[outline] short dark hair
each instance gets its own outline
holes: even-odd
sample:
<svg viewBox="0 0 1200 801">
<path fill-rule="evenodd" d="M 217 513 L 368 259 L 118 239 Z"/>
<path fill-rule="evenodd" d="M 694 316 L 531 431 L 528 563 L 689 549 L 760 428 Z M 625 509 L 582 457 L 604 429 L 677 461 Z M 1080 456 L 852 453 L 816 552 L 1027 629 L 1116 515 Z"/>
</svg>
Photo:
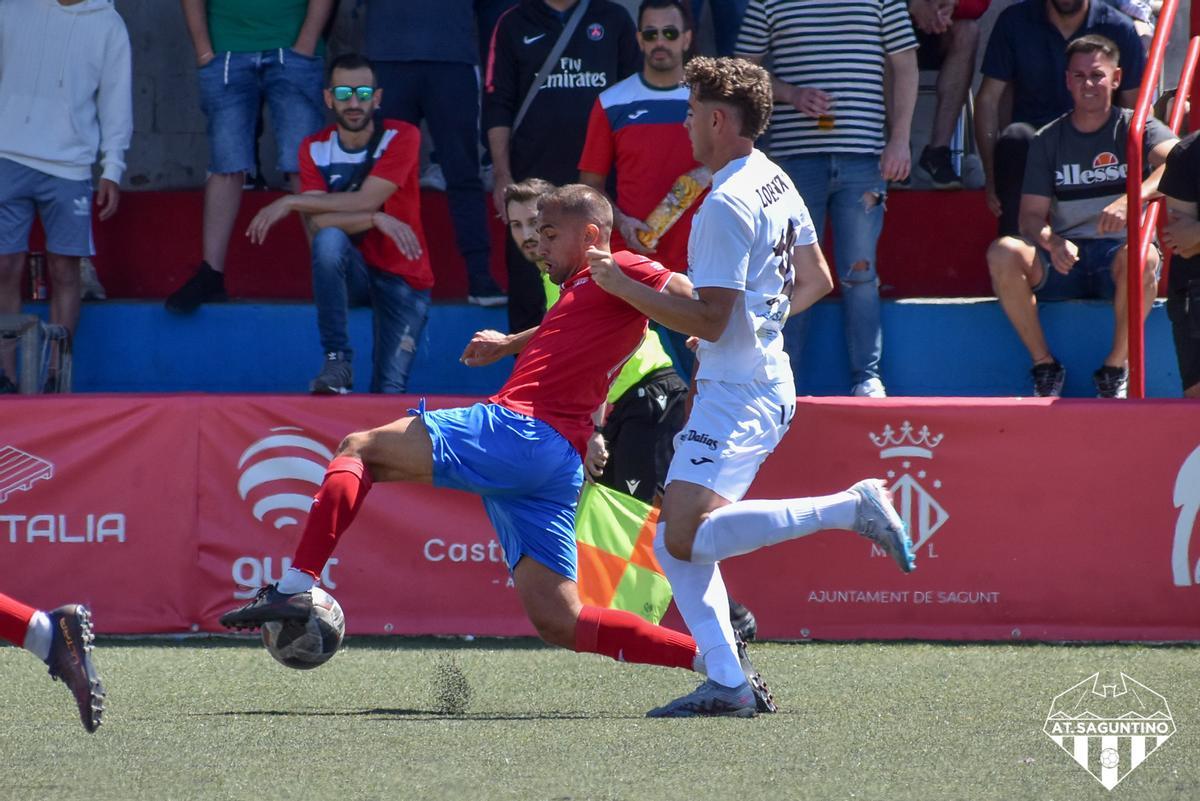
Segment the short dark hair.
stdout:
<svg viewBox="0 0 1200 801">
<path fill-rule="evenodd" d="M 1068 44 L 1066 54 L 1068 62 L 1076 54 L 1090 54 L 1099 53 L 1112 60 L 1115 65 L 1120 63 L 1120 53 L 1119 48 L 1113 40 L 1098 34 L 1090 34 L 1075 39 Z"/>
<path fill-rule="evenodd" d="M 506 185 L 503 191 L 504 206 L 511 202 L 525 203 L 537 200 L 555 190 L 555 185 L 548 181 L 538 178 L 531 178 Z"/>
<path fill-rule="evenodd" d="M 334 58 L 329 65 L 326 78 L 327 83 L 331 83 L 334 71 L 340 69 L 347 70 L 368 69 L 372 75 L 372 82 L 376 84 L 377 74 L 373 64 L 366 57 L 354 52 L 348 52 Z"/>
<path fill-rule="evenodd" d="M 756 140 L 766 129 L 770 120 L 773 104 L 773 96 L 770 76 L 764 68 L 745 59 L 725 57 L 720 58 L 698 57 L 689 62 L 685 68 L 685 82 L 700 102 L 718 102 L 730 105 L 738 110 L 741 120 L 740 136 Z"/>
<path fill-rule="evenodd" d="M 604 194 L 589 186 L 582 184 L 567 184 L 553 190 L 539 198 L 539 210 L 554 209 L 567 216 L 595 224 L 599 227 L 604 238 L 610 236 L 613 225 L 613 213 L 611 204 Z"/>
<path fill-rule="evenodd" d="M 638 28 L 641 28 L 643 16 L 647 9 L 667 9 L 674 8 L 680 12 L 683 22 L 684 30 L 692 30 L 694 25 L 690 3 L 686 3 L 681 0 L 642 0 L 637 11 L 637 20 Z"/>
</svg>

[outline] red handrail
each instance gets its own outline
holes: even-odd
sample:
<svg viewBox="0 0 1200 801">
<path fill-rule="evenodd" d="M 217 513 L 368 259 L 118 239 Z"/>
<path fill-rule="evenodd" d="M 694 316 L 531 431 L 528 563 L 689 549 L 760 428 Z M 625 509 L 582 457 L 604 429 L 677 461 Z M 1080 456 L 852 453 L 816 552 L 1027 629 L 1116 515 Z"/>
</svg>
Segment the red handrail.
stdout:
<svg viewBox="0 0 1200 801">
<path fill-rule="evenodd" d="M 1143 148 L 1145 127 L 1164 62 L 1167 42 L 1175 21 L 1180 0 L 1165 0 L 1161 9 L 1133 116 L 1127 143 L 1127 222 L 1128 226 L 1127 271 L 1129 374 L 1128 395 L 1132 398 L 1145 398 L 1145 364 L 1144 325 L 1142 320 L 1144 267 L 1153 239 L 1154 223 L 1164 215 L 1162 198 L 1152 201 L 1142 212 Z M 1176 91 L 1175 107 L 1171 116 L 1172 130 L 1177 133 L 1189 98 L 1200 52 L 1200 40 L 1192 37 Z M 1191 30 L 1194 35 L 1200 27 L 1200 3 L 1193 1 L 1191 12 Z M 1190 119 L 1194 131 L 1200 116 L 1193 107 Z"/>
</svg>

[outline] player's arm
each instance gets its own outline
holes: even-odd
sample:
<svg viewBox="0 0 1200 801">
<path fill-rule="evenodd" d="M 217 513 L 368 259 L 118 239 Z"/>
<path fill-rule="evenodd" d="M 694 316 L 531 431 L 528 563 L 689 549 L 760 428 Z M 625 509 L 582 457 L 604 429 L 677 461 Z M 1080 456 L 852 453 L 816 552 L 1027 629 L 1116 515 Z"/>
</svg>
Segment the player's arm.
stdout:
<svg viewBox="0 0 1200 801">
<path fill-rule="evenodd" d="M 814 243 L 795 247 L 792 252 L 792 261 L 794 272 L 794 282 L 790 300 L 790 314 L 794 315 L 806 310 L 832 290 L 834 285 L 828 265 L 818 244 Z"/>
<path fill-rule="evenodd" d="M 468 366 L 476 367 L 489 365 L 506 356 L 516 355 L 531 341 L 538 331 L 538 327 L 533 327 L 522 332 L 507 335 L 497 331 L 489 329 L 476 332 L 464 350 L 459 362 Z"/>
<path fill-rule="evenodd" d="M 702 287 L 694 291 L 690 281 L 683 274 L 673 273 L 661 292 L 623 273 L 608 251 L 591 248 L 587 254 L 593 278 L 600 287 L 625 301 L 651 319 L 671 329 L 710 341 L 718 339 L 724 331 L 741 290 L 718 287 Z"/>
</svg>

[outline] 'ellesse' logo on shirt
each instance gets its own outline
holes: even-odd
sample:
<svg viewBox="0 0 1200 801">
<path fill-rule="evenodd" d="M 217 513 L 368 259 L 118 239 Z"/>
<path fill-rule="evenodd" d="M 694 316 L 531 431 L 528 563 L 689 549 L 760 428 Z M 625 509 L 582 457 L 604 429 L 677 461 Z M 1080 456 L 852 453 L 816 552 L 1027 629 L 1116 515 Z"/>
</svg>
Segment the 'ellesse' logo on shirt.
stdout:
<svg viewBox="0 0 1200 801">
<path fill-rule="evenodd" d="M 1099 154 L 1095 157 L 1090 168 L 1084 169 L 1078 164 L 1064 164 L 1055 173 L 1056 186 L 1075 186 L 1102 183 L 1124 181 L 1128 171 L 1128 165 L 1122 163 L 1116 154 L 1107 151 Z"/>
</svg>

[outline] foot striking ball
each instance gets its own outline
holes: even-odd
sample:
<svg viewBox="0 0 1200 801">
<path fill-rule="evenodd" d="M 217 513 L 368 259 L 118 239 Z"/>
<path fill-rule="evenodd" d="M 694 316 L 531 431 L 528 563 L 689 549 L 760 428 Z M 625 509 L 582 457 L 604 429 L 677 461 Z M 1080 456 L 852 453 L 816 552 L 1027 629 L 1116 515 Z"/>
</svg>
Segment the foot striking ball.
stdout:
<svg viewBox="0 0 1200 801">
<path fill-rule="evenodd" d="M 312 599 L 312 608 L 307 620 L 272 621 L 262 624 L 261 634 L 264 645 L 273 658 L 285 666 L 302 670 L 316 668 L 332 658 L 341 645 L 345 628 L 344 616 L 341 607 L 333 597 L 315 586 L 311 591 Z"/>
</svg>

